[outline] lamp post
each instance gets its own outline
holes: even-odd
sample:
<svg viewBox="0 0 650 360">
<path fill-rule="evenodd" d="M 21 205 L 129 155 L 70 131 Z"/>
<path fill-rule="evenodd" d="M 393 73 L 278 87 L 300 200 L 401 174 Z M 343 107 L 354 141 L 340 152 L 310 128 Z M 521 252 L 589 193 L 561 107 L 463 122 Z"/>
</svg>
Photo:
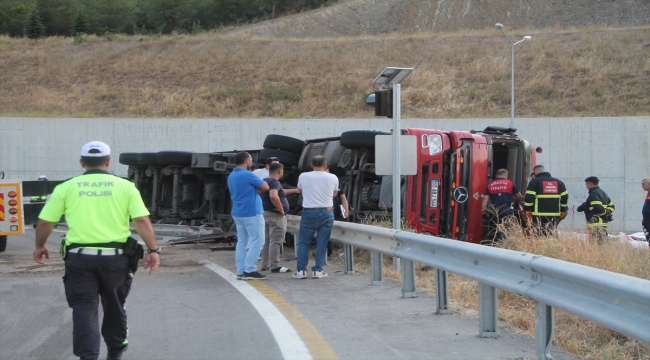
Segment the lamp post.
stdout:
<svg viewBox="0 0 650 360">
<path fill-rule="evenodd" d="M 495 27 L 500 30 L 507 39 L 511 44 L 511 55 L 512 53 L 511 62 L 511 116 L 510 127 L 513 128 L 514 126 L 515 101 L 515 82 L 514 78 L 515 74 L 515 69 L 514 65 L 515 61 L 515 45 L 528 40 L 531 40 L 531 36 L 525 36 L 521 41 L 514 42 L 507 36 L 503 30 L 503 25 L 500 23 L 496 23 Z"/>
</svg>

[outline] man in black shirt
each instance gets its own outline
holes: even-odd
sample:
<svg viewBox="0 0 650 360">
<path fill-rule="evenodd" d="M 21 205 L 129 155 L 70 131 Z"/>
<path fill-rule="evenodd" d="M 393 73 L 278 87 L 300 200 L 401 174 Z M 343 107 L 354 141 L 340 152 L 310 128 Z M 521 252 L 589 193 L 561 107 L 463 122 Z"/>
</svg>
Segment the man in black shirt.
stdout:
<svg viewBox="0 0 650 360">
<path fill-rule="evenodd" d="M 290 189 L 284 190 L 279 180 L 281 179 L 284 173 L 284 166 L 280 163 L 271 163 L 269 170 L 269 177 L 263 180 L 269 185 L 269 191 L 261 194 L 263 204 L 265 224 L 265 242 L 261 253 L 262 263 L 262 270 L 270 270 L 275 273 L 286 273 L 291 272 L 291 269 L 280 266 L 280 252 L 281 246 L 284 241 L 287 225 L 286 218 L 286 214 L 289 210 L 289 204 L 285 195 L 297 193 L 297 189 Z"/>
</svg>

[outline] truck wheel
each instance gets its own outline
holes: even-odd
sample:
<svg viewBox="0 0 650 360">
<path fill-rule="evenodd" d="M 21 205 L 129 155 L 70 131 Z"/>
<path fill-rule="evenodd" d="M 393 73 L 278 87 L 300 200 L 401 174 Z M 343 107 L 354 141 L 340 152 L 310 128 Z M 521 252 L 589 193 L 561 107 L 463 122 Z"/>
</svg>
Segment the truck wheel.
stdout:
<svg viewBox="0 0 650 360">
<path fill-rule="evenodd" d="M 302 152 L 304 145 L 304 141 L 302 140 L 286 136 L 274 134 L 269 134 L 265 139 L 263 146 L 264 149 L 277 149 L 286 151 L 292 153 L 299 154 Z"/>
<path fill-rule="evenodd" d="M 161 151 L 157 153 L 157 163 L 161 164 L 172 165 L 179 165 L 186 166 L 191 164 L 192 156 L 192 152 L 178 151 Z"/>
<path fill-rule="evenodd" d="M 138 153 L 132 152 L 128 152 L 126 153 L 121 153 L 119 156 L 119 163 L 125 165 L 130 165 L 128 166 L 134 165 L 138 165 L 137 156 L 138 158 Z"/>
<path fill-rule="evenodd" d="M 7 237 L 6 235 L 2 235 L 1 237 L 0 235 L 0 252 L 4 252 L 6 250 L 7 242 Z"/>
<path fill-rule="evenodd" d="M 340 141 L 341 145 L 347 148 L 351 148 L 368 147 L 374 148 L 375 144 L 375 135 L 390 135 L 390 133 L 375 131 L 347 131 L 342 133 Z"/>
<path fill-rule="evenodd" d="M 157 154 L 159 153 L 146 152 L 144 153 L 139 153 L 137 156 L 137 161 L 139 165 L 150 165 L 156 166 L 154 165 L 159 165 L 157 161 Z"/>
<path fill-rule="evenodd" d="M 284 165 L 289 167 L 298 165 L 299 160 L 300 156 L 299 154 L 295 154 L 287 151 L 271 149 L 264 149 L 259 152 L 258 158 L 258 162 L 263 163 L 267 158 L 274 157 L 279 158 L 280 162 Z"/>
</svg>

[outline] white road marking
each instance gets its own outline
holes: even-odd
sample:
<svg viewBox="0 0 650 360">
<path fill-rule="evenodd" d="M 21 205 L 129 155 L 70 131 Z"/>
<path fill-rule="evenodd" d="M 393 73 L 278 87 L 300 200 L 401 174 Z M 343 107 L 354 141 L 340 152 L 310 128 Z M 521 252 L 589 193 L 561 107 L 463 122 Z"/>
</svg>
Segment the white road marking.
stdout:
<svg viewBox="0 0 650 360">
<path fill-rule="evenodd" d="M 284 359 L 289 360 L 309 360 L 313 359 L 306 345 L 295 329 L 283 314 L 265 297 L 260 292 L 245 281 L 237 280 L 235 274 L 216 264 L 205 261 L 204 266 L 216 273 L 227 281 L 243 295 L 250 302 L 267 324 L 271 331 L 283 355 Z"/>
</svg>

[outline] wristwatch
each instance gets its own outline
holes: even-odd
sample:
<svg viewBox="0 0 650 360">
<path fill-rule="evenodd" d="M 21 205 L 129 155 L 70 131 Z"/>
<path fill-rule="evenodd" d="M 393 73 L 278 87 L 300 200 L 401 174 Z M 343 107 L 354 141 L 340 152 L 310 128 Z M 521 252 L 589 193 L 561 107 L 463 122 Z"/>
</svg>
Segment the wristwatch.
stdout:
<svg viewBox="0 0 650 360">
<path fill-rule="evenodd" d="M 147 253 L 149 254 L 150 253 L 156 253 L 160 254 L 161 252 L 161 247 L 157 247 L 156 249 L 147 249 Z"/>
</svg>

